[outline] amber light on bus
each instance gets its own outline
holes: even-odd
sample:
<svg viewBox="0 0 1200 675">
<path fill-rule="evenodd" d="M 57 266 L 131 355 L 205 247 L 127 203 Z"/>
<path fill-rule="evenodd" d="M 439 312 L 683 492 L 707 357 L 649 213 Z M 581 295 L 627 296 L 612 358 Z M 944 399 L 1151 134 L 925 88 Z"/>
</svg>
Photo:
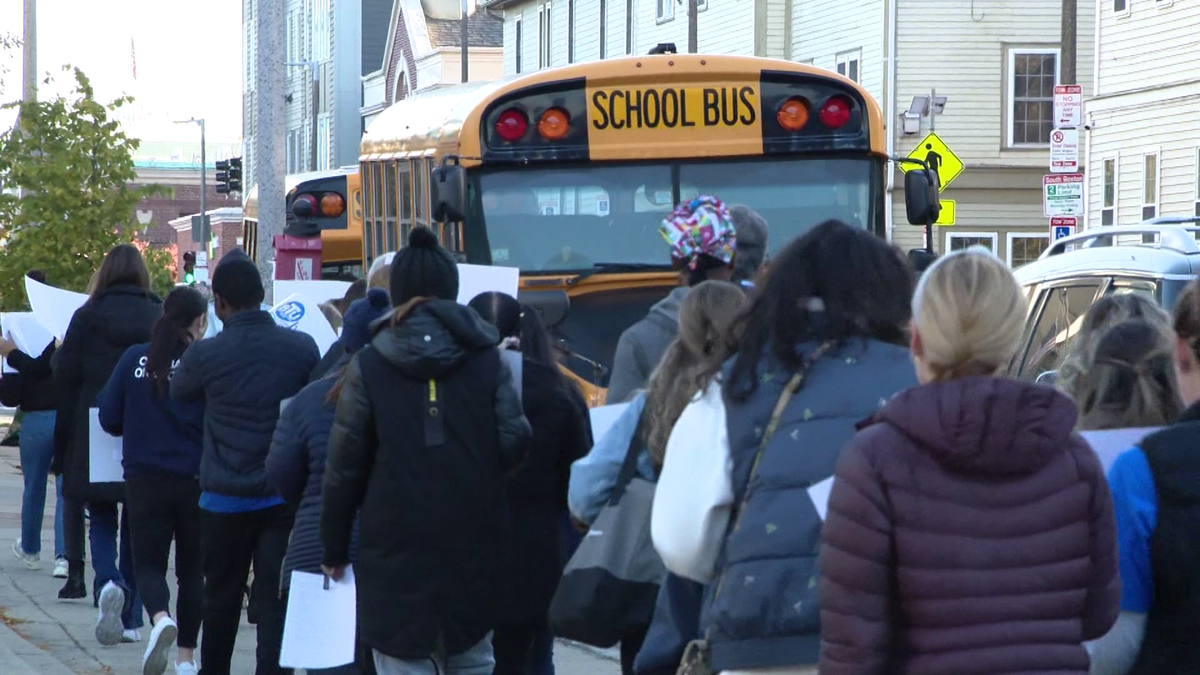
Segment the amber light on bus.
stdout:
<svg viewBox="0 0 1200 675">
<path fill-rule="evenodd" d="M 780 106 L 777 113 L 777 121 L 782 128 L 789 131 L 798 131 L 805 126 L 809 118 L 809 107 L 807 101 L 799 97 L 792 97 L 783 102 Z"/>
<path fill-rule="evenodd" d="M 538 122 L 537 128 L 540 135 L 547 140 L 554 141 L 561 139 L 570 131 L 570 121 L 569 114 L 564 110 L 560 108 L 550 108 L 543 113 Z"/>
<path fill-rule="evenodd" d="M 836 129 L 840 128 L 848 123 L 851 117 L 851 110 L 852 104 L 849 99 L 841 95 L 835 95 L 826 100 L 821 109 L 819 115 L 820 120 L 824 126 L 830 129 Z"/>
<path fill-rule="evenodd" d="M 511 108 L 501 113 L 496 122 L 496 133 L 504 140 L 508 142 L 514 142 L 519 140 L 525 136 L 528 128 L 528 120 L 525 113 L 515 108 Z"/>
<path fill-rule="evenodd" d="M 322 215 L 326 217 L 336 217 L 341 215 L 345 210 L 345 202 L 342 196 L 336 193 L 327 193 L 320 199 L 320 207 Z"/>
</svg>

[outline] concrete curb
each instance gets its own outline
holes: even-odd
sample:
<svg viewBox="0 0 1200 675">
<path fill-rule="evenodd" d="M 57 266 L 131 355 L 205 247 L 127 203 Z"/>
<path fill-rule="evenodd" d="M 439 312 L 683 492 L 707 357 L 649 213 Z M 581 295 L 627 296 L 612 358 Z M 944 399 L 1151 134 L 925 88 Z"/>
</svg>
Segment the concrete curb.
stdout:
<svg viewBox="0 0 1200 675">
<path fill-rule="evenodd" d="M 26 640 L 5 624 L 0 624 L 0 673 L 7 675 L 74 675 L 73 671 L 64 664 Z"/>
</svg>

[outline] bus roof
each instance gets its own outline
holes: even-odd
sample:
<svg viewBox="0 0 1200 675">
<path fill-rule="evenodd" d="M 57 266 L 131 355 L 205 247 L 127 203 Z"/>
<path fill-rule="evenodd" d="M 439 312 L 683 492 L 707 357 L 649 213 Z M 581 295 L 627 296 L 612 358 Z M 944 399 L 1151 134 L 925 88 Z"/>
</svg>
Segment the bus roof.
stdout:
<svg viewBox="0 0 1200 675">
<path fill-rule="evenodd" d="M 882 112 L 870 94 L 857 83 L 826 69 L 790 61 L 756 57 L 690 54 L 668 54 L 648 56 L 631 56 L 541 70 L 529 74 L 512 76 L 494 82 L 460 84 L 417 94 L 396 103 L 386 109 L 371 123 L 362 139 L 360 161 L 395 159 L 432 155 L 463 154 L 463 165 L 478 164 L 479 126 L 485 104 L 500 96 L 532 85 L 582 78 L 603 83 L 683 79 L 700 81 L 706 78 L 719 79 L 756 70 L 780 71 L 839 80 L 859 91 L 869 107 L 869 127 L 873 149 L 883 153 Z"/>
<path fill-rule="evenodd" d="M 285 195 L 289 193 L 299 185 L 310 180 L 335 176 L 356 174 L 359 170 L 358 165 L 352 165 L 330 170 L 300 173 L 285 176 Z M 244 217 L 253 219 L 257 217 L 258 184 L 254 184 L 246 194 L 243 204 Z"/>
</svg>

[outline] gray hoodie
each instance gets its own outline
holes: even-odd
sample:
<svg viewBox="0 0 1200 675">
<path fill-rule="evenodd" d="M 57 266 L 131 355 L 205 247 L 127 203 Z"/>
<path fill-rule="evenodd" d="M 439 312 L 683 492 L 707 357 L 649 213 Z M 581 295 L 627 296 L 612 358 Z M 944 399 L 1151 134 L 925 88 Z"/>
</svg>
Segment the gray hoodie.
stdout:
<svg viewBox="0 0 1200 675">
<path fill-rule="evenodd" d="M 607 404 L 625 403 L 639 390 L 646 387 L 649 377 L 678 333 L 680 304 L 689 291 L 689 287 L 680 287 L 675 289 L 665 298 L 654 305 L 646 317 L 631 326 L 621 334 L 616 351 L 607 394 Z"/>
</svg>

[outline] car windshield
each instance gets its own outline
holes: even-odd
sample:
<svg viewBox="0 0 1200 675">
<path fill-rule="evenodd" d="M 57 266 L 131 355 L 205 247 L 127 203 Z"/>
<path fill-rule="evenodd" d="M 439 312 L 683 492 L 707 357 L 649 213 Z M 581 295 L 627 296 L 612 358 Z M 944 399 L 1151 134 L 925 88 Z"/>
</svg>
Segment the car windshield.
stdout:
<svg viewBox="0 0 1200 675">
<path fill-rule="evenodd" d="M 517 171 L 507 170 L 484 173 L 479 186 L 491 264 L 517 267 L 526 272 L 572 272 L 602 267 L 614 270 L 669 266 L 666 247 L 658 232 L 658 226 L 675 205 L 676 196 L 685 201 L 701 194 L 714 195 L 730 205 L 743 204 L 759 212 L 770 225 L 770 251 L 774 252 L 811 227 L 833 218 L 864 229 L 870 227 L 872 171 L 877 159 L 804 159 L 666 164 L 610 165 L 590 164 Z"/>
</svg>

